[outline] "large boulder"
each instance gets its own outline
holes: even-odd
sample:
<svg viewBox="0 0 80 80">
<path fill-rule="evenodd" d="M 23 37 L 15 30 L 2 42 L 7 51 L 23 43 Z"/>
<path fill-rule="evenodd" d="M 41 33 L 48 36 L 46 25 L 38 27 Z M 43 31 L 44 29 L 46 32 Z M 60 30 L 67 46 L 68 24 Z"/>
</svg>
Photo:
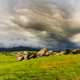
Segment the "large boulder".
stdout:
<svg viewBox="0 0 80 80">
<path fill-rule="evenodd" d="M 28 58 L 29 53 L 25 51 L 23 52 L 24 56 L 24 60 L 27 60 Z"/>
<path fill-rule="evenodd" d="M 48 49 L 46 48 L 41 49 L 37 54 L 36 53 L 37 57 L 40 57 L 45 56 L 48 51 Z"/>
<path fill-rule="evenodd" d="M 76 49 L 72 50 L 72 53 L 75 54 L 80 54 L 80 49 Z"/>
<path fill-rule="evenodd" d="M 28 57 L 30 58 L 28 59 L 35 58 L 37 57 L 37 55 L 38 54 L 34 53 Z"/>
<path fill-rule="evenodd" d="M 53 54 L 53 51 L 50 51 L 46 52 L 44 56 L 48 56 Z"/>
<path fill-rule="evenodd" d="M 18 52 L 16 53 L 16 57 L 17 61 L 27 60 L 28 58 L 28 54 L 29 56 L 28 52 L 24 51 L 25 52 Z"/>
<path fill-rule="evenodd" d="M 55 54 L 57 56 L 64 55 L 66 53 L 63 51 L 60 52 Z"/>
<path fill-rule="evenodd" d="M 24 56 L 21 52 L 17 52 L 16 57 L 17 61 L 21 61 L 24 60 Z"/>
</svg>

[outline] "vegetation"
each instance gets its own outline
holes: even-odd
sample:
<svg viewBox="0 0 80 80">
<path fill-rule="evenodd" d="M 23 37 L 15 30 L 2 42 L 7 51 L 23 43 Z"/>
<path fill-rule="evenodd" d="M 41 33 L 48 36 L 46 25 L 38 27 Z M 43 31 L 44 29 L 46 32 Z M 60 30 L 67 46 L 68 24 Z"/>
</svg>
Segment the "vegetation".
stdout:
<svg viewBox="0 0 80 80">
<path fill-rule="evenodd" d="M 8 54 L 6 56 L 4 52 L 3 54 L 0 54 L 0 80 L 80 80 L 80 54 L 72 55 L 74 54 L 64 55 L 57 56 L 55 55 L 56 56 L 52 55 L 47 57 L 43 57 L 29 60 L 23 61 L 16 61 L 15 54 L 11 53 L 13 54 L 6 53 Z"/>
</svg>

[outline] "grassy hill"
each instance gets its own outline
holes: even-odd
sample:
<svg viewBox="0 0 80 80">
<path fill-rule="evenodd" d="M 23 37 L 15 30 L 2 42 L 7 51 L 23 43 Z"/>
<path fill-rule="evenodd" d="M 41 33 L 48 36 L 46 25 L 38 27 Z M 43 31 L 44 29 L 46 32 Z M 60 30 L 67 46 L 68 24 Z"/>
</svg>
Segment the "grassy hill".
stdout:
<svg viewBox="0 0 80 80">
<path fill-rule="evenodd" d="M 0 54 L 0 80 L 80 80 L 80 54 L 74 55 L 67 55 L 55 56 L 51 56 L 39 58 L 29 60 L 23 61 L 16 61 L 15 55 L 11 54 L 13 55 L 10 55 Z"/>
</svg>

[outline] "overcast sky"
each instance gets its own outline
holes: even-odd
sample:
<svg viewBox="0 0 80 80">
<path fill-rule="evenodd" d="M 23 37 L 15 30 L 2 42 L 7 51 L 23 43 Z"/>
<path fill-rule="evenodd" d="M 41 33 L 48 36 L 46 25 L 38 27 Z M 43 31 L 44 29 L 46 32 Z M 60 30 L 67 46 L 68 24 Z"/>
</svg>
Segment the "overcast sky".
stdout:
<svg viewBox="0 0 80 80">
<path fill-rule="evenodd" d="M 36 47 L 46 47 L 56 49 L 61 49 L 77 47 L 78 46 L 79 48 L 80 44 L 80 0 L 0 0 L 0 47 L 10 47 L 19 46 Z"/>
</svg>

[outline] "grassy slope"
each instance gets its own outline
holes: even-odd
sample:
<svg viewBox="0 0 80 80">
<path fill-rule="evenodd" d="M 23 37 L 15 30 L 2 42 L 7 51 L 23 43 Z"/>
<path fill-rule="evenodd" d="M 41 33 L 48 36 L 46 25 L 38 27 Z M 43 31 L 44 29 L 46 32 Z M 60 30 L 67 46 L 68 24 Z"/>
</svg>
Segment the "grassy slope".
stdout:
<svg viewBox="0 0 80 80">
<path fill-rule="evenodd" d="M 68 55 L 56 56 L 52 56 L 40 58 L 30 60 L 26 61 L 22 61 L 18 62 L 16 61 L 15 56 L 5 55 L 0 54 L 0 80 L 80 80 L 80 57 L 79 53 L 78 55 Z"/>
</svg>

